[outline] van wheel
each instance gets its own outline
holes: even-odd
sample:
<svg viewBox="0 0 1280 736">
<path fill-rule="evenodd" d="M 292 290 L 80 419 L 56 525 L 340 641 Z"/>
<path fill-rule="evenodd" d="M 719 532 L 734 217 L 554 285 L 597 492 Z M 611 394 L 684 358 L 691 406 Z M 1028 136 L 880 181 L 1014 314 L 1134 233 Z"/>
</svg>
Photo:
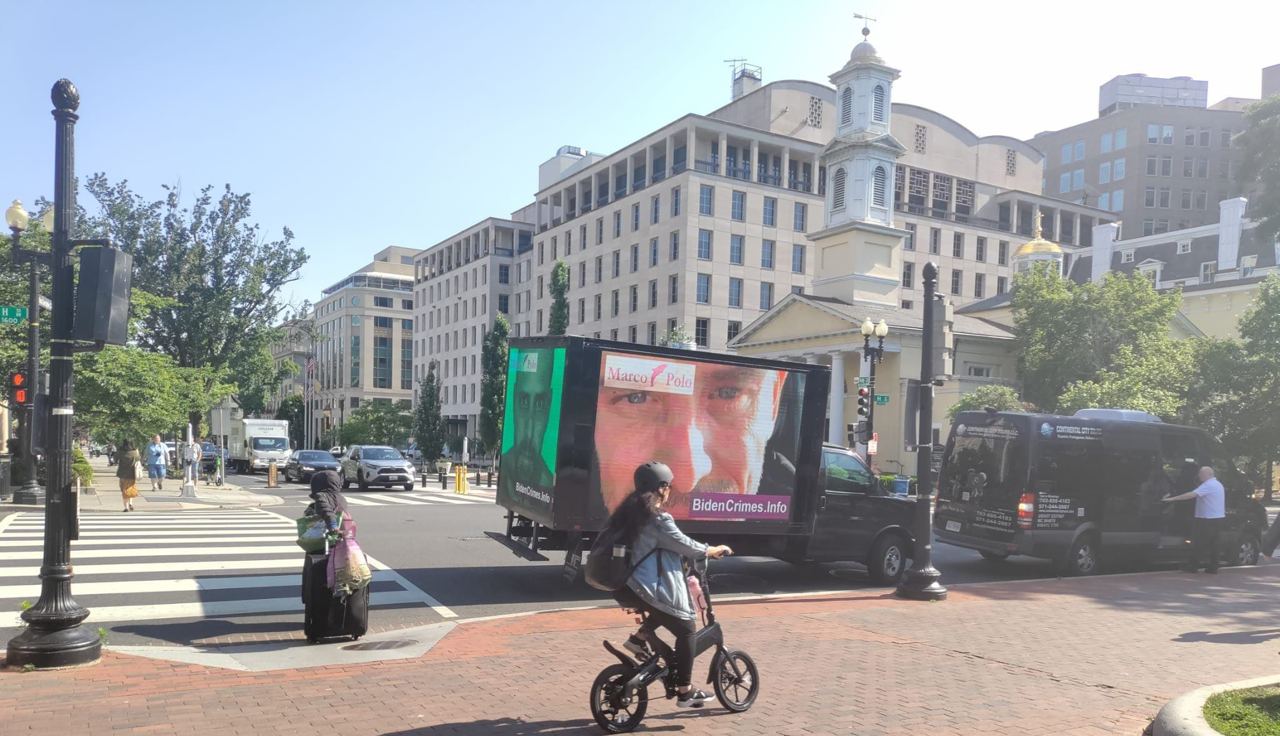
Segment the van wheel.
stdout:
<svg viewBox="0 0 1280 736">
<path fill-rule="evenodd" d="M 979 550 L 980 556 L 985 560 L 993 562 L 1002 562 L 1008 560 L 1009 554 L 1005 553 L 1000 553 L 983 550 Z"/>
<path fill-rule="evenodd" d="M 903 537 L 896 534 L 890 534 L 878 539 L 867 562 L 868 571 L 873 582 L 879 585 L 896 585 L 904 578 L 909 566 L 909 550 Z"/>
<path fill-rule="evenodd" d="M 1095 536 L 1091 534 L 1082 534 L 1073 543 L 1067 556 L 1062 562 L 1061 567 L 1063 574 L 1071 576 L 1085 576 L 1097 573 L 1099 569 L 1100 557 L 1100 546 Z"/>
<path fill-rule="evenodd" d="M 1256 565 L 1261 557 L 1261 546 L 1257 536 L 1248 532 L 1243 532 L 1234 556 L 1230 564 L 1235 565 Z"/>
</svg>

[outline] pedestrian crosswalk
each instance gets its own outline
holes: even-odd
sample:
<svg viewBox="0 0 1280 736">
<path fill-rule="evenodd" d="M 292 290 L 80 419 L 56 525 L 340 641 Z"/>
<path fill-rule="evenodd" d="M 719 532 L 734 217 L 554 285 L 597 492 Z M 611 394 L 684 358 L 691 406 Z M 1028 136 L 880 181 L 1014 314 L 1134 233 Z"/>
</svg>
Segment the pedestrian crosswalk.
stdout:
<svg viewBox="0 0 1280 736">
<path fill-rule="evenodd" d="M 81 514 L 79 540 L 72 542 L 73 597 L 91 611 L 87 624 L 301 612 L 300 575 L 304 555 L 297 546 L 295 520 L 261 509 L 119 514 Z M 24 601 L 35 603 L 40 594 L 39 568 L 42 560 L 43 513 L 19 512 L 0 519 L 0 628 L 16 625 Z M 396 571 L 369 557 L 374 576 L 371 607 L 431 607 L 441 618 L 454 618 L 454 613 Z"/>
<path fill-rule="evenodd" d="M 365 492 L 346 492 L 343 497 L 349 506 L 378 506 L 417 505 L 452 506 L 481 504 L 494 505 L 494 497 L 492 493 L 462 494 L 422 492 L 389 492 L 385 493 Z M 312 502 L 308 499 L 298 499 L 298 503 L 306 505 Z"/>
</svg>

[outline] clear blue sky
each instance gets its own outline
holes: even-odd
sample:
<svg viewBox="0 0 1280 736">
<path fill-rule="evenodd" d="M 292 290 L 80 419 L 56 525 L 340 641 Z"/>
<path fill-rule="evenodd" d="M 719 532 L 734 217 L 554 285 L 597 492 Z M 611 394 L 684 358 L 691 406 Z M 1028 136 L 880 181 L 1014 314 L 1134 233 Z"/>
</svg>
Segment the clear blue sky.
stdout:
<svg viewBox="0 0 1280 736">
<path fill-rule="evenodd" d="M 329 2 L 322 1 L 90 2 L 75 0 L 18 4 L 8 1 L 0 60 L 7 102 L 0 124 L 0 200 L 33 200 L 52 191 L 52 129 L 48 88 L 63 75 L 76 83 L 83 95 L 77 141 L 77 173 L 103 171 L 149 197 L 159 197 L 161 183 L 181 183 L 187 192 L 224 183 L 253 195 L 255 217 L 269 233 L 290 226 L 312 258 L 288 298 L 311 299 L 387 244 L 424 248 L 488 215 L 504 216 L 531 201 L 538 165 L 564 143 L 607 153 L 688 112 L 707 113 L 729 100 L 728 58 L 743 57 L 763 67 L 766 82 L 789 77 L 822 81 L 842 65 L 859 37 L 855 11 L 876 17 L 872 39 L 887 61 L 903 71 L 894 98 L 940 110 L 981 134 L 1024 136 L 1081 122 L 1096 113 L 1097 85 L 1120 73 L 1208 78 L 1211 102 L 1226 96 L 1257 97 L 1261 67 L 1280 62 L 1272 36 L 1280 21 L 1280 4 L 1258 2 L 979 2 L 861 0 L 574 2 Z"/>
</svg>

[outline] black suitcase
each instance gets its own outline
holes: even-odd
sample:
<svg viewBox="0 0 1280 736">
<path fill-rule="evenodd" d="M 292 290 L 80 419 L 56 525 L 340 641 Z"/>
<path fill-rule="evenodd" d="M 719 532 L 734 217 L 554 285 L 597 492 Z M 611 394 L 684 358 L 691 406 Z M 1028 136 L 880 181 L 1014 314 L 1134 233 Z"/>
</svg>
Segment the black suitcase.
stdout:
<svg viewBox="0 0 1280 736">
<path fill-rule="evenodd" d="M 356 641 L 367 632 L 370 589 L 366 586 L 345 598 L 336 598 L 327 584 L 327 574 L 328 554 L 307 554 L 302 573 L 302 597 L 304 605 L 304 631 L 308 642 L 315 643 L 322 639 L 347 636 Z"/>
</svg>

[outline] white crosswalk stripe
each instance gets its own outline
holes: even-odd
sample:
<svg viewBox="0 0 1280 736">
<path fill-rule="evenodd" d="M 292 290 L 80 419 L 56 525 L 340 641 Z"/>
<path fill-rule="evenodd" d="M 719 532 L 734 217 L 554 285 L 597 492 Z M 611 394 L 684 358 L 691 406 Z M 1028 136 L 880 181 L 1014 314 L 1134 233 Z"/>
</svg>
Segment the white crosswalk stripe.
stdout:
<svg viewBox="0 0 1280 736">
<path fill-rule="evenodd" d="M 296 544 L 295 520 L 262 509 L 128 514 L 82 514 L 80 522 L 80 539 L 71 543 L 75 577 L 72 588 L 76 600 L 91 611 L 87 624 L 301 612 L 300 583 L 303 554 Z M 24 601 L 35 602 L 40 595 L 39 568 L 42 557 L 43 513 L 19 512 L 0 519 L 0 616 L 11 610 L 15 621 Z M 369 556 L 374 575 L 371 607 L 427 606 L 445 619 L 456 614 L 396 572 Z"/>
<path fill-rule="evenodd" d="M 462 494 L 419 492 L 391 492 L 385 493 L 363 492 L 357 493 L 349 492 L 344 494 L 344 498 L 349 505 L 370 506 L 422 505 L 433 506 L 473 505 L 477 504 L 494 505 L 494 496 L 486 494 Z M 307 505 L 311 503 L 310 499 L 298 499 L 298 504 Z"/>
</svg>

